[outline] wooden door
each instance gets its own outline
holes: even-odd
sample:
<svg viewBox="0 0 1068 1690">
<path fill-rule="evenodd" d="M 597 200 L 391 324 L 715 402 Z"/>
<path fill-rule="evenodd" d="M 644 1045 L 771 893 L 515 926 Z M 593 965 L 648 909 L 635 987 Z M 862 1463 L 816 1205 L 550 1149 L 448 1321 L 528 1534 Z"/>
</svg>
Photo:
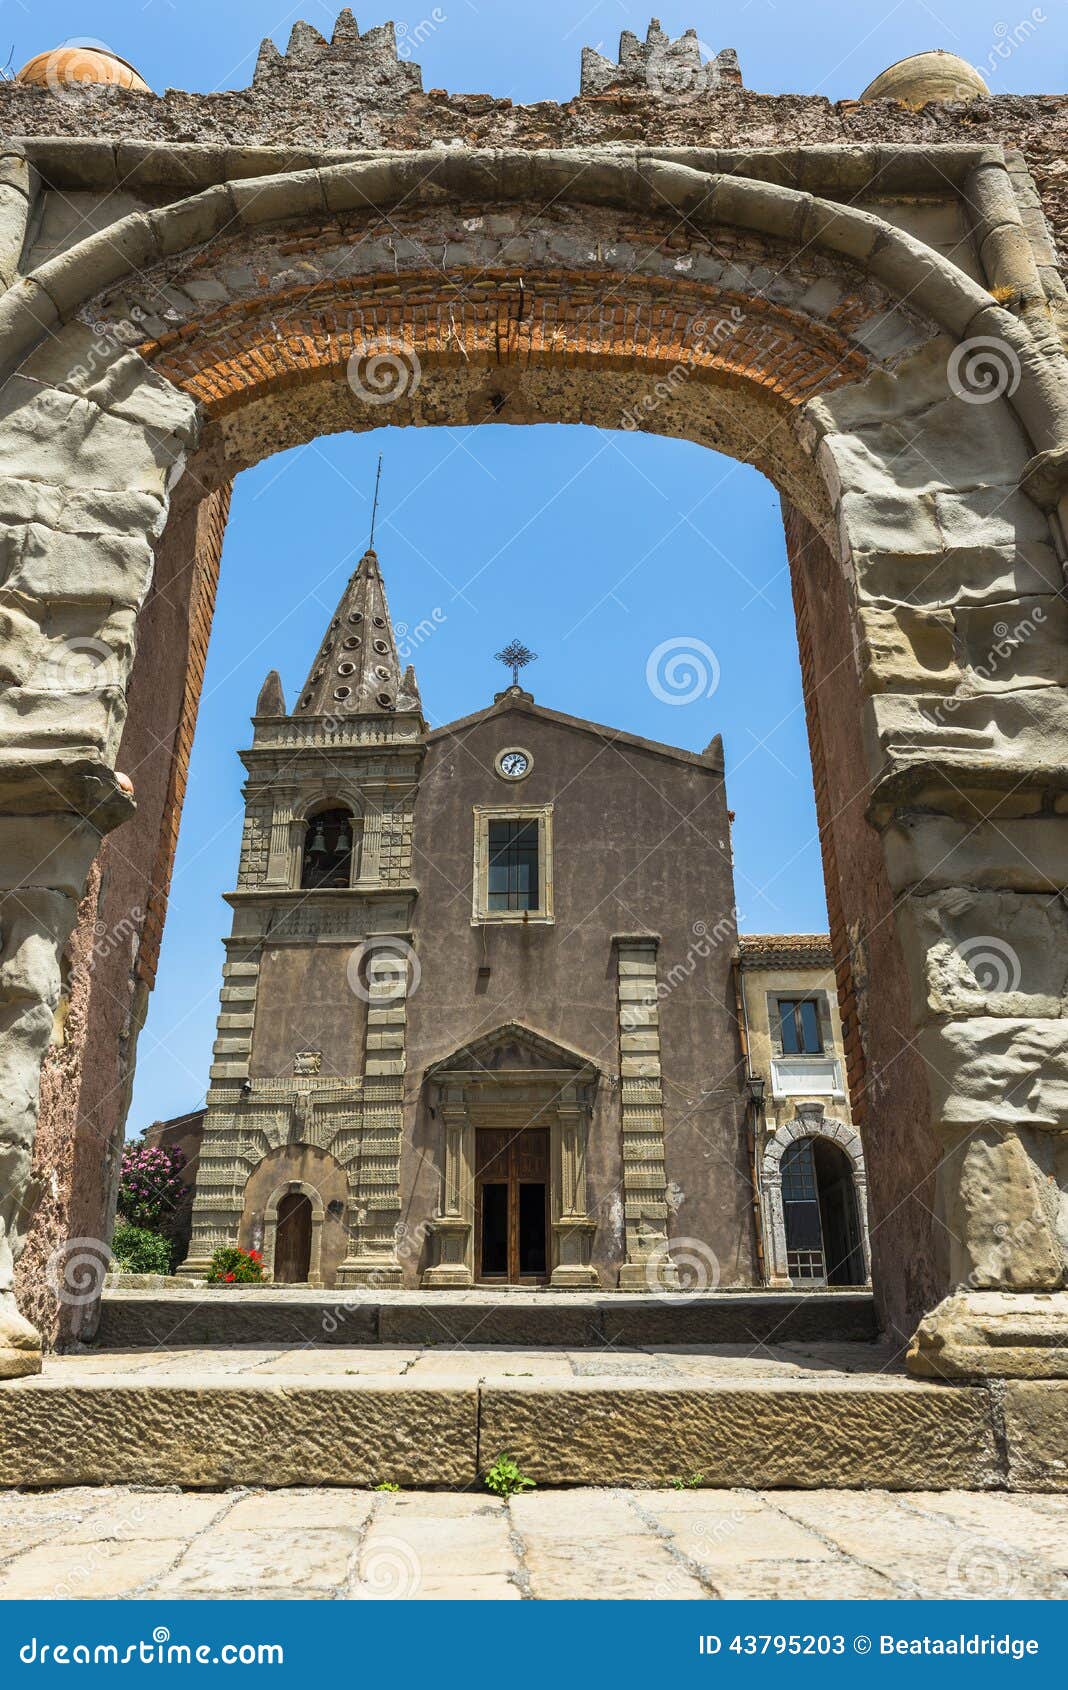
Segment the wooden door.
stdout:
<svg viewBox="0 0 1068 1690">
<path fill-rule="evenodd" d="M 547 1279 L 549 1267 L 548 1230 L 549 1160 L 549 1129 L 478 1129 L 476 1139 L 476 1279 L 485 1283 L 539 1283 Z"/>
<path fill-rule="evenodd" d="M 312 1228 L 312 1206 L 309 1198 L 301 1192 L 289 1192 L 280 1201 L 278 1207 L 274 1259 L 274 1281 L 284 1283 L 305 1283 L 309 1278 Z"/>
</svg>

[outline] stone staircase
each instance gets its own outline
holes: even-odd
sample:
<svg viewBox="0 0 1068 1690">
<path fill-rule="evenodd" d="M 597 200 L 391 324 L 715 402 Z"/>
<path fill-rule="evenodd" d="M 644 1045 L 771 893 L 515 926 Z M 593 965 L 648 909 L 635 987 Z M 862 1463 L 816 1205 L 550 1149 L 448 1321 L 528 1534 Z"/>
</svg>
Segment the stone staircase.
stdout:
<svg viewBox="0 0 1068 1690">
<path fill-rule="evenodd" d="M 541 1293 L 359 1293 L 342 1304 L 330 1293 L 250 1289 L 216 1292 L 192 1289 L 150 1296 L 122 1291 L 106 1293 L 97 1344 L 82 1354 L 51 1357 L 42 1376 L 0 1385 L 0 1486 L 175 1485 L 192 1488 L 313 1485 L 458 1489 L 474 1487 L 497 1456 L 508 1452 L 540 1487 L 577 1486 L 935 1490 L 1068 1489 L 1065 1430 L 1068 1396 L 1046 1383 L 939 1384 L 905 1377 L 900 1351 L 877 1342 L 872 1300 L 863 1293 L 753 1294 L 631 1297 Z"/>
</svg>

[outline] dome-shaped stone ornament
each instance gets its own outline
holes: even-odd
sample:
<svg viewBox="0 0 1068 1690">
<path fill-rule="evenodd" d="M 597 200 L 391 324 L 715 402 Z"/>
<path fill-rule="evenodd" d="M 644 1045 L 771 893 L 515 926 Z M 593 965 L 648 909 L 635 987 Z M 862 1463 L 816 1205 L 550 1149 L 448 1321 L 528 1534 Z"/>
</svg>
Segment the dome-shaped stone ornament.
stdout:
<svg viewBox="0 0 1068 1690">
<path fill-rule="evenodd" d="M 61 44 L 52 50 L 34 55 L 17 74 L 16 81 L 29 86 L 44 87 L 58 93 L 82 86 L 108 86 L 148 93 L 153 92 L 134 67 L 100 41 L 73 40 Z"/>
<path fill-rule="evenodd" d="M 975 68 L 958 56 L 944 50 L 931 50 L 896 62 L 874 79 L 859 97 L 862 104 L 885 98 L 896 100 L 916 111 L 933 102 L 967 101 L 990 94 L 990 90 Z"/>
</svg>

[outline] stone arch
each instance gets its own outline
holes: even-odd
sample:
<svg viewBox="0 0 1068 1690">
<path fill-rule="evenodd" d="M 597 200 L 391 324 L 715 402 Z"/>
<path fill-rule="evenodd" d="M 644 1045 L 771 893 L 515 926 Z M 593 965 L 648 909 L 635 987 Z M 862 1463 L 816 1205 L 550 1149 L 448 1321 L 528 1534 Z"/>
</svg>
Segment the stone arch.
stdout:
<svg viewBox="0 0 1068 1690">
<path fill-rule="evenodd" d="M 768 1138 L 761 1161 L 761 1194 L 769 1278 L 772 1285 L 787 1285 L 791 1283 L 787 1260 L 785 1215 L 783 1206 L 781 1166 L 783 1155 L 791 1144 L 806 1139 L 820 1137 L 832 1142 L 848 1160 L 852 1173 L 865 1281 L 871 1278 L 871 1256 L 868 1221 L 867 1172 L 860 1134 L 846 1122 L 825 1118 L 822 1103 L 798 1104 L 795 1118 L 780 1124 Z"/>
<path fill-rule="evenodd" d="M 326 1213 L 325 1206 L 317 1189 L 303 1181 L 290 1181 L 276 1188 L 264 1209 L 264 1264 L 268 1278 L 273 1281 L 276 1275 L 279 1209 L 285 1197 L 298 1195 L 307 1199 L 311 1206 L 311 1237 L 309 1257 L 308 1284 L 312 1287 L 319 1287 L 323 1284 L 321 1268 L 322 1250 L 322 1231 Z"/>
<path fill-rule="evenodd" d="M 984 916 L 1026 936 L 1032 892 L 1063 884 L 1066 854 L 1055 809 L 1066 724 L 1059 591 L 1068 407 L 1064 357 L 1044 319 L 1002 157 L 976 148 L 953 177 L 973 226 L 976 278 L 927 243 L 867 211 L 750 174 L 718 155 L 450 151 L 382 156 L 274 176 L 227 179 L 222 154 L 198 161 L 200 190 L 120 219 L 16 280 L 0 301 L 0 460 L 8 471 L 8 661 L 17 699 L 2 727 L 8 862 L 3 958 L 7 994 L 0 1064 L 9 1109 L 0 1178 L 9 1195 L 0 1223 L 0 1297 L 23 1235 L 38 1074 L 61 987 L 60 961 L 101 835 L 131 815 L 129 787 L 116 771 L 135 641 L 152 627 L 145 597 L 187 517 L 256 457 L 333 427 L 374 426 L 341 376 L 353 354 L 387 353 L 410 327 L 425 372 L 390 420 L 429 422 L 467 416 L 475 403 L 516 420 L 606 420 L 683 435 L 758 463 L 782 489 L 855 1118 L 873 1123 L 873 1197 L 884 1226 L 883 1316 L 906 1326 L 951 1283 L 1050 1291 L 1064 1285 L 1065 1263 L 1043 1193 L 1068 1041 L 1040 983 L 993 1010 L 1010 1067 L 1040 1047 L 1045 1074 L 1017 1104 L 992 1082 L 969 981 L 937 972 L 940 947 L 955 948 L 962 906 L 944 898 L 946 849 L 984 827 L 991 850 L 969 882 Z M 142 282 L 158 301 L 194 262 L 203 281 L 217 241 L 255 243 L 287 229 L 297 234 L 296 275 L 276 296 L 300 320 L 275 365 L 256 362 L 264 341 L 239 346 L 212 279 L 175 329 L 137 303 Z M 414 216 L 411 250 L 389 263 L 365 231 L 354 234 L 349 290 L 368 300 L 363 319 L 332 328 L 321 316 L 302 231 L 336 249 L 347 222 Z M 947 365 L 979 339 L 998 345 L 1013 374 L 992 406 L 972 404 L 947 382 Z M 464 253 L 520 208 L 559 222 L 532 258 Z M 1039 837 L 989 826 L 1003 793 L 1026 782 Z M 994 1184 L 1008 1213 L 1030 1204 L 1041 1218 L 1025 1241 L 974 1200 L 975 1183 Z M 1029 624 L 992 683 L 983 660 L 1007 605 Z M 80 641 L 96 642 L 101 684 L 81 692 L 63 681 L 64 654 Z M 447 213 L 456 277 L 473 307 L 458 320 L 448 261 L 424 262 Z M 648 272 L 620 256 L 637 216 L 658 229 Z M 954 1249 L 922 1215 L 938 1168 L 937 1206 Z M 250 335 L 265 332 L 264 300 L 241 306 Z M 909 1107 L 890 1109 L 884 1074 L 892 1068 Z M 397 291 L 392 304 L 371 296 L 383 271 Z M 748 334 L 717 332 L 739 309 Z M 893 1013 L 872 1014 L 873 989 Z M 581 292 L 594 277 L 602 306 Z"/>
</svg>

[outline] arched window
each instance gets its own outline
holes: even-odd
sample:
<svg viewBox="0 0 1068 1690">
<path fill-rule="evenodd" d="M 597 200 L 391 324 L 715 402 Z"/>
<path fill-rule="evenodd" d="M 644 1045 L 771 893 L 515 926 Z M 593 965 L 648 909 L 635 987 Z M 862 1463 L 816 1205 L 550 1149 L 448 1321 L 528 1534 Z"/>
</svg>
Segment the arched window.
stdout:
<svg viewBox="0 0 1068 1690">
<path fill-rule="evenodd" d="M 301 888 L 345 888 L 351 884 L 354 843 L 354 823 L 350 811 L 344 808 L 333 808 L 317 812 L 309 818 L 306 828 L 302 861 Z"/>
<path fill-rule="evenodd" d="M 856 1285 L 865 1283 L 856 1192 L 850 1161 L 838 1146 L 822 1136 L 797 1139 L 786 1148 L 781 1161 L 783 1207 L 786 1236 L 787 1268 L 792 1281 L 809 1280 L 831 1285 Z"/>
</svg>

